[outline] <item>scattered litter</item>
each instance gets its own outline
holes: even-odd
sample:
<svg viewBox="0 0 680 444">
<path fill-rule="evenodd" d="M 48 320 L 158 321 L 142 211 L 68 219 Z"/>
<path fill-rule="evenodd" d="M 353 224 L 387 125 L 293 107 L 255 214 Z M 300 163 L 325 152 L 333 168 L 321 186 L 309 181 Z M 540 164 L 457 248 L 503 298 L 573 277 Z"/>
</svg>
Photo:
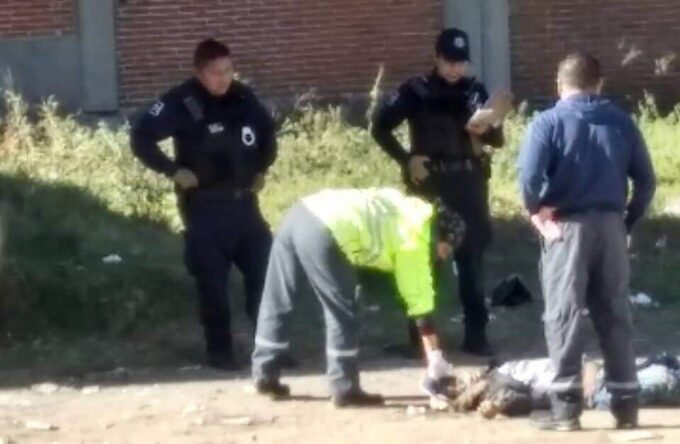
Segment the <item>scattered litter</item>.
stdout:
<svg viewBox="0 0 680 444">
<path fill-rule="evenodd" d="M 112 254 L 102 258 L 102 262 L 105 264 L 118 264 L 123 262 L 123 259 L 117 254 Z"/>
<path fill-rule="evenodd" d="M 31 390 L 38 393 L 45 394 L 51 394 L 55 393 L 59 390 L 59 386 L 57 384 L 51 383 L 41 383 L 39 384 L 35 384 L 31 386 Z"/>
<path fill-rule="evenodd" d="M 668 244 L 668 240 L 667 236 L 661 236 L 663 237 L 659 238 L 655 244 L 655 247 L 658 249 L 666 249 Z"/>
<path fill-rule="evenodd" d="M 663 436 L 655 432 L 639 430 L 638 431 L 622 432 L 617 433 L 613 433 L 609 435 L 610 440 L 615 443 L 621 443 L 641 441 L 648 440 L 654 440 L 663 439 Z"/>
<path fill-rule="evenodd" d="M 448 411 L 450 406 L 448 400 L 437 397 L 430 397 L 429 405 L 431 410 L 436 411 Z"/>
<path fill-rule="evenodd" d="M 648 307 L 649 306 L 655 307 L 659 307 L 659 304 L 653 300 L 650 296 L 641 292 L 634 295 L 630 296 L 630 302 L 635 305 L 644 306 Z"/>
<path fill-rule="evenodd" d="M 224 425 L 241 426 L 249 426 L 254 424 L 254 421 L 252 417 L 245 416 L 241 417 L 236 417 L 224 418 L 219 422 Z"/>
<path fill-rule="evenodd" d="M 58 430 L 58 427 L 52 424 L 44 422 L 32 420 L 29 420 L 24 423 L 24 425 L 27 430 L 38 431 L 54 431 Z"/>
<path fill-rule="evenodd" d="M 87 386 L 82 388 L 81 393 L 84 395 L 88 395 L 98 393 L 100 390 L 100 386 L 95 386 Z"/>
<path fill-rule="evenodd" d="M 408 416 L 413 417 L 418 416 L 422 416 L 426 414 L 427 409 L 423 406 L 409 405 L 406 410 L 407 417 Z"/>
<path fill-rule="evenodd" d="M 381 310 L 379 305 L 370 305 L 365 308 L 366 312 L 371 313 L 377 313 Z"/>
<path fill-rule="evenodd" d="M 459 324 L 463 323 L 464 319 L 464 316 L 462 315 L 458 315 L 451 318 L 450 317 L 450 322 L 455 324 Z"/>
</svg>

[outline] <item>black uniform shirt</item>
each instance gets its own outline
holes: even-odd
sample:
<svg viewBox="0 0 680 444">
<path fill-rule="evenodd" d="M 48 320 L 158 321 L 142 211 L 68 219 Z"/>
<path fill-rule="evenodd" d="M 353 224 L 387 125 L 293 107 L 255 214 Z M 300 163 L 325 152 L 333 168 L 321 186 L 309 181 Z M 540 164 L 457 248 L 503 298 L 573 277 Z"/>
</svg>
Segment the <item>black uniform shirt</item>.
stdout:
<svg viewBox="0 0 680 444">
<path fill-rule="evenodd" d="M 234 80 L 225 96 L 217 97 L 210 94 L 195 77 L 170 90 L 146 110 L 133 127 L 131 141 L 133 152 L 145 165 L 159 173 L 171 176 L 180 168 L 187 168 L 196 174 L 199 182 L 199 190 L 217 187 L 237 188 L 250 188 L 257 174 L 264 173 L 276 157 L 275 125 L 268 112 L 248 87 Z M 160 149 L 158 143 L 169 137 L 173 137 L 175 152 L 174 159 L 169 158 Z"/>
</svg>

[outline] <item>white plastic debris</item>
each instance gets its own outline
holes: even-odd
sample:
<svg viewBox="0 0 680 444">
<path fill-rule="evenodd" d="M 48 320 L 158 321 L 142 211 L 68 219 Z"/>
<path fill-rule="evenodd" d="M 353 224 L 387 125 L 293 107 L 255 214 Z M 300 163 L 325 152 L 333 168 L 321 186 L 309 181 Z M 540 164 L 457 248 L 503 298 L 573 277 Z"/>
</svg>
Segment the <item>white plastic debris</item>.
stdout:
<svg viewBox="0 0 680 444">
<path fill-rule="evenodd" d="M 423 406 L 409 405 L 406 410 L 407 417 L 408 416 L 413 417 L 418 416 L 422 416 L 426 414 L 426 407 Z"/>
<path fill-rule="evenodd" d="M 117 254 L 113 254 L 103 257 L 101 261 L 105 264 L 118 264 L 123 262 L 123 261 L 122 257 Z"/>
<path fill-rule="evenodd" d="M 240 417 L 236 417 L 224 418 L 219 422 L 224 425 L 241 426 L 249 426 L 254 424 L 253 418 L 248 416 L 244 416 Z"/>
<path fill-rule="evenodd" d="M 100 391 L 100 386 L 95 386 L 87 386 L 82 388 L 81 393 L 84 395 L 89 395 L 97 393 Z"/>
<path fill-rule="evenodd" d="M 656 243 L 655 246 L 657 249 L 666 249 L 668 244 L 668 240 L 667 236 L 663 236 L 659 238 Z"/>
<path fill-rule="evenodd" d="M 380 306 L 378 305 L 370 305 L 365 308 L 366 312 L 371 313 L 376 313 L 380 312 Z"/>
<path fill-rule="evenodd" d="M 32 386 L 31 385 L 31 390 L 42 394 L 51 394 L 55 393 L 59 390 L 59 386 L 57 384 L 51 383 L 39 383 L 41 384 L 36 384 Z"/>
<path fill-rule="evenodd" d="M 58 427 L 52 424 L 45 422 L 33 420 L 29 420 L 24 423 L 24 425 L 27 430 L 38 431 L 53 431 L 58 430 Z"/>
<path fill-rule="evenodd" d="M 652 306 L 654 302 L 650 296 L 644 293 L 641 292 L 634 295 L 630 296 L 630 300 L 632 304 L 636 305 L 645 306 Z"/>
<path fill-rule="evenodd" d="M 450 318 L 450 322 L 455 324 L 459 324 L 463 323 L 464 318 L 463 315 L 458 315 Z"/>
</svg>

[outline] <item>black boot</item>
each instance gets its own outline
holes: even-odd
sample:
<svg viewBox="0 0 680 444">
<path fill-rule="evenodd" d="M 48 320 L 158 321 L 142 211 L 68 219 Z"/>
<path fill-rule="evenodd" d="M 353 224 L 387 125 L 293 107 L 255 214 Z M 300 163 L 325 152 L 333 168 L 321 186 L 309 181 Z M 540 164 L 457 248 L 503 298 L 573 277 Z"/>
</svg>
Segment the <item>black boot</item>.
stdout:
<svg viewBox="0 0 680 444">
<path fill-rule="evenodd" d="M 465 337 L 461 347 L 461 350 L 466 353 L 477 356 L 490 357 L 494 355 L 493 350 L 486 337 L 485 327 L 476 328 L 466 328 Z"/>
<path fill-rule="evenodd" d="M 260 379 L 254 382 L 255 390 L 258 394 L 270 397 L 273 400 L 282 400 L 290 397 L 290 389 L 288 385 L 282 384 L 277 380 L 270 380 Z"/>
<path fill-rule="evenodd" d="M 616 429 L 633 429 L 638 427 L 638 418 L 639 404 L 636 396 L 631 396 L 627 397 L 614 397 L 612 400 L 611 410 L 616 422 Z"/>
<path fill-rule="evenodd" d="M 358 390 L 343 394 L 339 394 L 333 395 L 331 399 L 332 403 L 336 408 L 357 407 L 366 407 L 379 406 L 384 404 L 384 398 L 378 394 L 369 394 L 360 389 Z"/>
</svg>

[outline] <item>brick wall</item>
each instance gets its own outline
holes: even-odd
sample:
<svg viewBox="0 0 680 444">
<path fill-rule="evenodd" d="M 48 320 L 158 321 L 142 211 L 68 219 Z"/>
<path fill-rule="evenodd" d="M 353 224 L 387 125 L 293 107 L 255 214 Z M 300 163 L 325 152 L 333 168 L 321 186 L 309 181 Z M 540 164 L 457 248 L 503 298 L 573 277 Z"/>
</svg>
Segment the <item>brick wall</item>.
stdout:
<svg viewBox="0 0 680 444">
<path fill-rule="evenodd" d="M 680 100 L 680 0 L 656 0 L 652 1 L 628 0 L 511 0 L 511 39 L 513 87 L 520 98 L 547 99 L 554 95 L 554 81 L 557 63 L 565 54 L 578 50 L 586 50 L 598 56 L 603 62 L 607 79 L 607 93 L 612 93 L 630 104 L 636 102 L 646 89 L 664 104 L 674 104 Z"/>
<path fill-rule="evenodd" d="M 0 38 L 47 36 L 61 35 L 74 32 L 75 28 L 76 6 L 75 0 L 2 0 L 0 7 Z"/>
<path fill-rule="evenodd" d="M 135 104 L 149 99 L 191 73 L 191 56 L 196 43 L 204 38 L 213 36 L 227 42 L 231 47 L 240 74 L 251 81 L 260 94 L 270 97 L 284 97 L 303 93 L 314 87 L 321 96 L 336 96 L 347 93 L 365 93 L 369 91 L 380 63 L 385 63 L 390 84 L 427 69 L 431 61 L 433 41 L 443 22 L 442 0 L 143 0 L 126 0 L 117 6 L 117 37 L 121 98 L 123 105 Z"/>
</svg>

